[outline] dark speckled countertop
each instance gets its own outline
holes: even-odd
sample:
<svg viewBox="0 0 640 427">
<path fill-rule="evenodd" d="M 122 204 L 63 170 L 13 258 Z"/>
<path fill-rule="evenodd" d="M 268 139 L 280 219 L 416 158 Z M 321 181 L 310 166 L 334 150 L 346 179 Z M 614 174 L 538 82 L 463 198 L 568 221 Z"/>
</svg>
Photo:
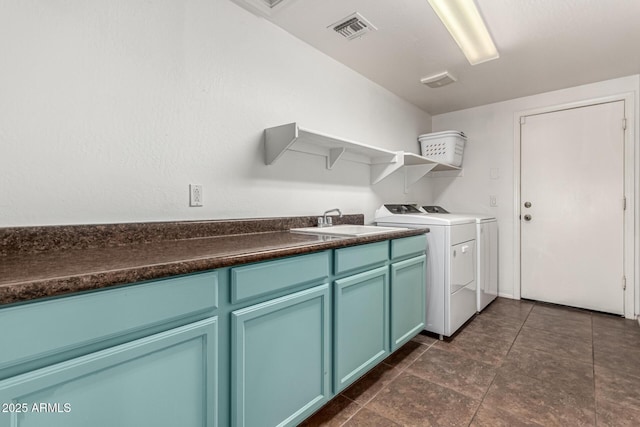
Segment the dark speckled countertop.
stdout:
<svg viewBox="0 0 640 427">
<path fill-rule="evenodd" d="M 288 232 L 290 228 L 313 226 L 316 217 L 294 217 L 245 220 L 152 223 L 4 228 L 0 230 L 0 305 L 24 302 L 35 299 L 62 295 L 141 281 L 300 254 L 422 234 L 428 229 L 407 230 L 365 237 L 325 237 Z M 342 219 L 334 218 L 336 224 L 363 224 L 363 215 L 345 215 Z"/>
</svg>

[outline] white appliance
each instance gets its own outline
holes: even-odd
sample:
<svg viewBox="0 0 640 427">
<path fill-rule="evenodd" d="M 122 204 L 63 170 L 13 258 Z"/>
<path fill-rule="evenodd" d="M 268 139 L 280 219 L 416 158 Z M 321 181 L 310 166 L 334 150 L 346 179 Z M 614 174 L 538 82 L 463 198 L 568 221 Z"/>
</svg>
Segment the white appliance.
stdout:
<svg viewBox="0 0 640 427">
<path fill-rule="evenodd" d="M 378 209 L 375 214 L 376 225 L 413 228 L 428 227 L 431 231 L 426 234 L 427 242 L 426 307 L 425 330 L 444 336 L 450 336 L 475 314 L 477 305 L 476 278 L 476 222 L 474 218 L 449 214 L 428 214 L 411 205 L 387 204 Z"/>
<path fill-rule="evenodd" d="M 497 297 L 498 291 L 498 233 L 497 218 L 482 214 L 453 213 L 457 216 L 465 216 L 474 219 L 476 224 L 477 258 L 477 311 L 480 312 Z M 430 213 L 449 214 L 449 212 L 439 206 L 423 206 L 422 208 L 425 212 Z"/>
</svg>

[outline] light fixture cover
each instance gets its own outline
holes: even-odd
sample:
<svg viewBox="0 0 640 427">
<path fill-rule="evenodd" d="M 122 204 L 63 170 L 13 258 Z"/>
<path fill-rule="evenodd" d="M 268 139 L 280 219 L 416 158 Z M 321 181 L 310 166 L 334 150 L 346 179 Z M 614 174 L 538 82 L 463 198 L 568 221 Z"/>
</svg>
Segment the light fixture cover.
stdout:
<svg viewBox="0 0 640 427">
<path fill-rule="evenodd" d="M 438 88 L 452 83 L 458 80 L 447 71 L 446 71 L 430 76 L 424 77 L 420 80 L 422 84 L 424 84 L 432 88 Z"/>
<path fill-rule="evenodd" d="M 431 6 L 452 36 L 472 66 L 483 62 L 499 58 L 499 54 L 483 20 L 473 0 L 428 0 Z"/>
</svg>

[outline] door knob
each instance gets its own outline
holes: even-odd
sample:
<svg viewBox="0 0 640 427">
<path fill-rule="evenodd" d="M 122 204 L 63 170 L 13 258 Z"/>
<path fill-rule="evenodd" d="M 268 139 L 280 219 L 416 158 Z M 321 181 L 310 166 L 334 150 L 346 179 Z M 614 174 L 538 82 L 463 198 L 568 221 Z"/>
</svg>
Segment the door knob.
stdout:
<svg viewBox="0 0 640 427">
<path fill-rule="evenodd" d="M 530 208 L 532 206 L 531 202 L 525 202 L 524 205 L 525 208 Z"/>
<path fill-rule="evenodd" d="M 531 215 L 527 214 L 528 215 L 524 215 L 524 220 L 527 221 L 531 221 L 532 217 Z"/>
</svg>

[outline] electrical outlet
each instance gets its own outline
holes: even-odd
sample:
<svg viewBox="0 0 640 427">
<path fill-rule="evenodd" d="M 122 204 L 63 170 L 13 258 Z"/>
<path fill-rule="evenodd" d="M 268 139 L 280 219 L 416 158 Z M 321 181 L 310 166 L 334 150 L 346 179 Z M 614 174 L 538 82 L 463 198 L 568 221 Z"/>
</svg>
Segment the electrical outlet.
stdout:
<svg viewBox="0 0 640 427">
<path fill-rule="evenodd" d="M 495 195 L 490 195 L 490 207 L 496 207 L 498 206 L 497 201 L 497 196 Z"/>
<path fill-rule="evenodd" d="M 198 185 L 190 184 L 189 189 L 190 193 L 189 204 L 190 207 L 203 207 L 203 192 L 202 185 Z"/>
</svg>

